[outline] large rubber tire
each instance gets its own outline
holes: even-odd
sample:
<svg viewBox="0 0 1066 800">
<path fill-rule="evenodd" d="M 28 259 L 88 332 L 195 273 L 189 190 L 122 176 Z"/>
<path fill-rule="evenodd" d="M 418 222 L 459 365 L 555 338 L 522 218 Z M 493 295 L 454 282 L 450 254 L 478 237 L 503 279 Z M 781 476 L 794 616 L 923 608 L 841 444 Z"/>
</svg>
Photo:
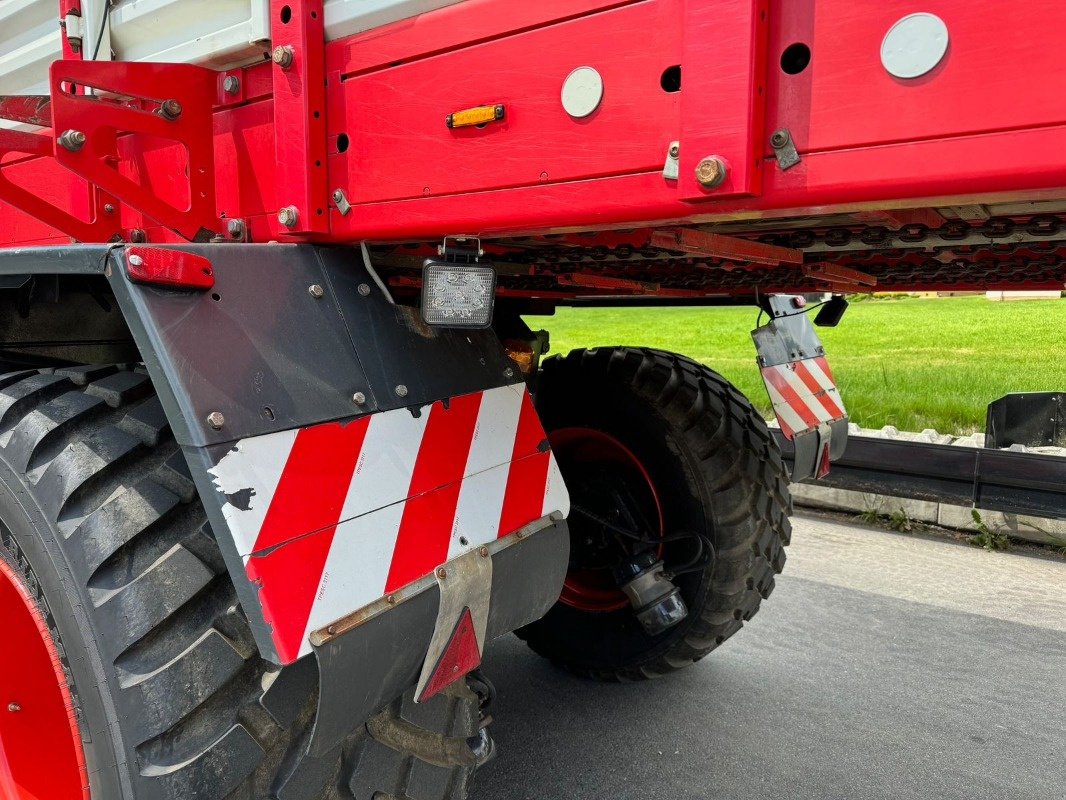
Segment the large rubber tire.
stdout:
<svg viewBox="0 0 1066 800">
<path fill-rule="evenodd" d="M 576 427 L 605 433 L 622 443 L 640 460 L 659 496 L 665 531 L 690 530 L 709 536 L 717 556 L 706 569 L 676 579 L 690 613 L 680 624 L 654 637 L 644 632 L 630 607 L 597 612 L 558 602 L 545 617 L 518 632 L 535 651 L 574 672 L 601 680 L 638 680 L 661 676 L 698 661 L 739 630 L 773 591 L 775 575 L 782 570 L 791 533 L 788 475 L 779 450 L 763 419 L 746 398 L 724 378 L 691 359 L 658 350 L 610 347 L 575 351 L 545 360 L 537 385 L 536 405 L 547 432 Z"/>
<path fill-rule="evenodd" d="M 94 800 L 208 800 L 266 798 L 354 798 L 358 800 L 462 800 L 475 767 L 463 746 L 479 729 L 478 697 L 464 685 L 416 707 L 407 695 L 359 728 L 339 750 L 320 760 L 303 757 L 317 701 L 317 670 L 312 658 L 282 670 L 260 659 L 187 469 L 147 375 L 140 370 L 107 367 L 20 372 L 0 377 L 0 555 L 14 565 L 38 601 L 60 652 L 77 711 Z"/>
</svg>

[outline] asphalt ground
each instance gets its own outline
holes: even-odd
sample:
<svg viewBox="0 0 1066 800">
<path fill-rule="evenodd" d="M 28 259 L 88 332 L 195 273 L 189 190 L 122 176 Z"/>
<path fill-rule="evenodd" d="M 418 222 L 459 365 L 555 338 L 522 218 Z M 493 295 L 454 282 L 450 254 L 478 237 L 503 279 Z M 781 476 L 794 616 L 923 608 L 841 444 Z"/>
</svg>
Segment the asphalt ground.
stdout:
<svg viewBox="0 0 1066 800">
<path fill-rule="evenodd" d="M 746 627 L 704 660 L 667 679 L 633 684 L 598 684 L 568 675 L 532 653 L 512 636 L 490 646 L 484 668 L 498 688 L 493 729 L 500 755 L 478 772 L 471 800 L 676 800 L 845 799 L 1061 800 L 1066 797 L 1066 561 L 1025 553 L 992 553 L 952 540 L 874 530 L 823 518 L 797 517 L 788 563 L 773 595 Z"/>
</svg>

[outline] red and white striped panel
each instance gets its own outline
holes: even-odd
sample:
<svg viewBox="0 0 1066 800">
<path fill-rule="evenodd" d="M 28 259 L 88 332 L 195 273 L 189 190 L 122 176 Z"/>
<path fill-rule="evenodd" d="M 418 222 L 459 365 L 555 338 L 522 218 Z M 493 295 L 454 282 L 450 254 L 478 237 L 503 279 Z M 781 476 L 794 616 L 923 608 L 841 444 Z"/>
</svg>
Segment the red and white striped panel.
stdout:
<svg viewBox="0 0 1066 800">
<path fill-rule="evenodd" d="M 825 357 L 819 357 L 763 368 L 762 375 L 781 429 L 787 438 L 791 439 L 795 434 L 819 425 L 846 417 L 846 411 Z"/>
<path fill-rule="evenodd" d="M 470 550 L 507 535 L 555 510 L 567 515 L 570 501 L 546 436 L 523 384 L 518 384 L 461 396 L 422 407 L 416 417 L 407 408 L 387 411 L 342 424 L 331 423 L 240 440 L 211 471 L 218 490 L 226 496 L 223 513 L 250 580 L 255 582 L 281 663 L 288 664 L 310 651 L 309 634 L 434 571 L 436 567 Z"/>
</svg>

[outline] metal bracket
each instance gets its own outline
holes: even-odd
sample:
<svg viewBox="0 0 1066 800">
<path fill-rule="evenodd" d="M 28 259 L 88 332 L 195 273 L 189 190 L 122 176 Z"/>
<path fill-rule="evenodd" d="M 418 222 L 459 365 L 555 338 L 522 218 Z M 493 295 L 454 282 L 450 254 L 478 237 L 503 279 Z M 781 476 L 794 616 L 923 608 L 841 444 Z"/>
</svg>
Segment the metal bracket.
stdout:
<svg viewBox="0 0 1066 800">
<path fill-rule="evenodd" d="M 343 217 L 351 212 L 352 207 L 343 189 L 337 187 L 332 194 L 332 198 L 337 209 Z"/>
<path fill-rule="evenodd" d="M 670 180 L 674 181 L 678 180 L 679 174 L 679 160 L 680 150 L 678 141 L 674 141 L 669 144 L 667 154 L 662 173 L 665 180 Z"/>
<path fill-rule="evenodd" d="M 770 138 L 770 144 L 776 157 L 779 169 L 783 171 L 788 169 L 799 163 L 801 159 L 789 130 L 784 128 L 774 131 Z"/>
<path fill-rule="evenodd" d="M 452 235 L 443 237 L 442 244 L 437 247 L 438 255 L 446 261 L 457 263 L 477 263 L 484 254 L 481 244 L 481 240 L 476 236 L 458 235 Z M 449 240 L 453 241 L 455 244 L 450 249 L 448 244 Z M 468 242 L 473 242 L 475 246 L 469 247 Z"/>
</svg>

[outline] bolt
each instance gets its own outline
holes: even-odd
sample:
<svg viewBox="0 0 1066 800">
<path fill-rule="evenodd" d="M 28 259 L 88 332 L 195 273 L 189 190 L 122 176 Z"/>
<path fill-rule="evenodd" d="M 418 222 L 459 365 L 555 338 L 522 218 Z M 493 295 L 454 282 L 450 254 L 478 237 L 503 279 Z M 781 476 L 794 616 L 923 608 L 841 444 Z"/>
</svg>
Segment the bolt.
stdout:
<svg viewBox="0 0 1066 800">
<path fill-rule="evenodd" d="M 727 167 L 723 160 L 717 156 L 710 156 L 701 160 L 696 168 L 696 178 L 699 184 L 704 188 L 709 189 L 714 188 L 720 185 L 725 181 L 727 174 Z"/>
<path fill-rule="evenodd" d="M 314 298 L 319 299 L 324 296 L 324 290 L 322 286 L 318 284 L 313 284 L 308 287 L 308 291 L 310 295 Z"/>
<path fill-rule="evenodd" d="M 223 90 L 228 94 L 237 94 L 240 88 L 240 81 L 238 77 L 231 75 L 224 78 L 223 85 Z"/>
<path fill-rule="evenodd" d="M 444 579 L 447 577 L 447 570 L 443 567 L 439 567 L 436 571 L 437 578 Z"/>
<path fill-rule="evenodd" d="M 386 598 L 386 602 L 391 605 L 395 604 L 396 600 L 394 596 L 394 595 L 389 594 Z"/>
<path fill-rule="evenodd" d="M 105 203 L 103 207 L 103 211 L 107 214 L 114 214 L 116 210 L 114 204 L 109 203 Z"/>
<path fill-rule="evenodd" d="M 299 217 L 298 209 L 294 206 L 287 206 L 280 209 L 277 215 L 278 222 L 284 226 L 290 228 L 296 227 Z"/>
<path fill-rule="evenodd" d="M 12 702 L 8 704 L 7 708 L 10 713 L 17 713 L 22 710 L 20 704 Z"/>
<path fill-rule="evenodd" d="M 365 297 L 369 295 L 371 291 L 369 285 L 365 283 L 361 283 L 357 288 L 357 290 L 360 295 Z"/>
<path fill-rule="evenodd" d="M 774 148 L 780 148 L 786 146 L 790 139 L 790 135 L 788 131 L 784 129 L 779 129 L 773 133 L 770 139 L 771 146 Z"/>
<path fill-rule="evenodd" d="M 367 400 L 366 395 L 362 392 L 356 392 L 353 396 L 353 402 L 358 405 L 364 405 Z"/>
<path fill-rule="evenodd" d="M 130 232 L 130 241 L 134 243 L 143 243 L 147 241 L 146 232 L 142 229 L 132 229 Z"/>
<path fill-rule="evenodd" d="M 479 554 L 483 557 L 487 557 L 489 556 L 489 552 L 487 547 L 483 546 L 479 549 Z"/>
<path fill-rule="evenodd" d="M 245 231 L 245 226 L 243 220 L 239 219 L 230 219 L 227 223 L 227 231 L 231 238 L 238 239 L 243 238 Z"/>
<path fill-rule="evenodd" d="M 129 256 L 128 261 L 129 265 L 134 266 L 142 266 L 144 262 L 142 257 L 137 254 L 133 254 Z"/>
<path fill-rule="evenodd" d="M 669 153 L 670 157 L 675 159 L 679 157 L 679 145 L 674 144 L 669 147 Z"/>
<path fill-rule="evenodd" d="M 331 635 L 332 635 L 336 634 L 337 629 L 335 625 L 330 625 L 327 629 L 327 633 Z"/>
<path fill-rule="evenodd" d="M 163 117 L 170 120 L 174 120 L 180 117 L 183 109 L 179 101 L 172 99 L 167 99 L 161 104 L 160 113 Z"/>
<path fill-rule="evenodd" d="M 338 189 L 333 192 L 332 197 L 334 201 L 338 203 L 344 200 L 344 194 L 342 190 Z"/>
<path fill-rule="evenodd" d="M 514 376 L 514 371 L 511 367 L 507 367 L 506 369 L 505 367 L 504 373 L 503 373 L 506 378 L 510 378 Z"/>
<path fill-rule="evenodd" d="M 401 384 L 395 387 L 394 391 L 397 396 L 402 398 L 408 396 L 408 389 L 405 385 Z"/>
<path fill-rule="evenodd" d="M 283 69 L 287 69 L 291 67 L 294 60 L 295 50 L 291 45 L 277 46 L 273 51 L 272 58 L 275 63 Z"/>
<path fill-rule="evenodd" d="M 224 425 L 225 420 L 224 416 L 221 412 L 215 411 L 207 415 L 206 420 L 209 426 L 215 430 L 221 430 Z"/>
<path fill-rule="evenodd" d="M 80 150 L 86 142 L 86 137 L 85 133 L 74 129 L 70 129 L 61 134 L 57 140 L 59 145 L 70 152 L 76 152 Z"/>
</svg>

